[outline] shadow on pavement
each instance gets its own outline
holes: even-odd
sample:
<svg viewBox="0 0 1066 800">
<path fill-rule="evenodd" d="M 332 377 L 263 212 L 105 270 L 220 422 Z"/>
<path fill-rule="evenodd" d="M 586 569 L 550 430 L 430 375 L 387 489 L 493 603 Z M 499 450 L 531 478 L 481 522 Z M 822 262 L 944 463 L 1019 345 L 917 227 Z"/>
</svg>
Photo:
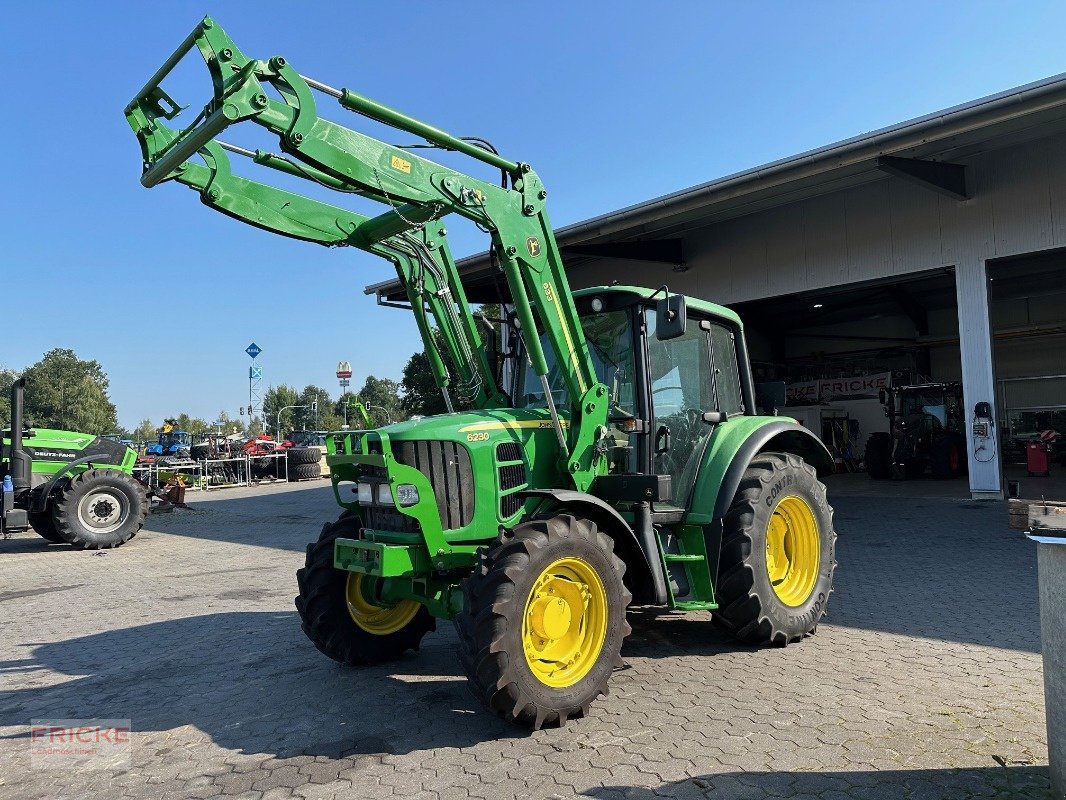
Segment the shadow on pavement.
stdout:
<svg viewBox="0 0 1066 800">
<path fill-rule="evenodd" d="M 712 774 L 665 784 L 654 789 L 629 786 L 606 786 L 586 791 L 581 795 L 602 800 L 654 800 L 658 798 L 714 798 L 718 800 L 759 800 L 782 797 L 813 798 L 898 798 L 940 800 L 987 797 L 1033 800 L 1052 800 L 1048 767 L 1011 767 L 830 772 L 739 772 Z"/>
<path fill-rule="evenodd" d="M 34 647 L 31 658 L 0 663 L 0 673 L 30 673 L 44 668 L 77 678 L 45 687 L 34 679 L 30 687 L 0 692 L 0 725 L 28 729 L 31 719 L 84 718 L 130 718 L 134 731 L 167 731 L 191 724 L 220 746 L 246 753 L 268 753 L 281 757 L 308 755 L 335 758 L 363 755 L 401 754 L 430 748 L 468 746 L 485 740 L 525 736 L 524 732 L 481 710 L 456 671 L 453 636 L 430 633 L 420 653 L 385 666 L 356 669 L 343 668 L 318 653 L 303 636 L 295 611 L 217 613 L 127 628 Z"/>
<path fill-rule="evenodd" d="M 317 539 L 324 523 L 335 520 L 343 510 L 336 504 L 330 482 L 325 481 L 311 488 L 294 488 L 262 494 L 236 497 L 223 495 L 226 490 L 214 490 L 219 494 L 190 492 L 185 496 L 190 508 L 149 516 L 146 522 L 144 536 L 151 536 L 154 531 L 205 540 L 253 545 L 303 553 L 307 545 Z"/>
</svg>

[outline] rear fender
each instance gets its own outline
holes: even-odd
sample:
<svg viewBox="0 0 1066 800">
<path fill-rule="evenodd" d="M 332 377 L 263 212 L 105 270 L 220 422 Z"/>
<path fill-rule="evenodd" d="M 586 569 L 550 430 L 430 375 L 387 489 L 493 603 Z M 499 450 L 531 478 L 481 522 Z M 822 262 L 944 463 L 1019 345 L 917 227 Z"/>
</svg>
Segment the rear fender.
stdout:
<svg viewBox="0 0 1066 800">
<path fill-rule="evenodd" d="M 797 455 L 813 466 L 820 477 L 832 473 L 834 468 L 833 457 L 823 443 L 810 431 L 789 418 L 758 416 L 734 417 L 718 426 L 704 455 L 692 494 L 686 521 L 692 524 L 708 525 L 724 517 L 738 489 L 743 474 L 755 457 L 761 452 L 782 452 Z"/>
<path fill-rule="evenodd" d="M 598 528 L 613 539 L 616 554 L 626 566 L 625 583 L 633 594 L 635 603 L 654 602 L 655 591 L 650 564 L 631 525 L 610 505 L 600 498 L 576 490 L 548 489 L 522 491 L 523 496 L 547 498 L 556 502 L 561 510 L 567 510 L 595 522 Z"/>
</svg>

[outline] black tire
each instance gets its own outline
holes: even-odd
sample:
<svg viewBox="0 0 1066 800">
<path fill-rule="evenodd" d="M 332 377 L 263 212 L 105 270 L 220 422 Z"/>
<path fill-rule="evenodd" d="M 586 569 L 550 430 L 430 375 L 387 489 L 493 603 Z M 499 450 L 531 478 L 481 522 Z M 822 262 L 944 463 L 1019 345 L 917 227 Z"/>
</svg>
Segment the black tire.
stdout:
<svg viewBox="0 0 1066 800">
<path fill-rule="evenodd" d="M 539 730 L 545 723 L 563 725 L 570 718 L 583 716 L 596 698 L 607 693 L 607 683 L 614 669 L 622 664 L 621 645 L 631 629 L 626 619 L 626 609 L 632 597 L 623 582 L 625 566 L 614 554 L 612 540 L 589 520 L 561 515 L 545 519 L 530 520 L 501 533 L 495 544 L 479 553 L 479 564 L 464 584 L 464 608 L 455 621 L 460 641 L 459 656 L 473 693 L 487 708 L 500 717 Z M 567 687 L 550 687 L 533 673 L 523 650 L 523 623 L 532 591 L 550 566 L 563 558 L 578 559 L 595 572 L 602 584 L 606 622 L 600 650 L 584 675 Z"/>
<path fill-rule="evenodd" d="M 288 481 L 295 481 L 320 478 L 322 474 L 320 463 L 317 462 L 313 463 L 288 464 Z"/>
<path fill-rule="evenodd" d="M 318 541 L 308 545 L 304 567 L 297 571 L 299 594 L 294 600 L 301 619 L 301 628 L 318 650 L 335 661 L 350 666 L 374 664 L 397 659 L 408 650 L 417 650 L 424 635 L 436 628 L 435 620 L 424 606 L 419 606 L 412 620 L 395 632 L 382 635 L 369 632 L 358 625 L 349 611 L 346 592 L 350 573 L 334 568 L 334 543 L 337 538 L 361 538 L 359 518 L 345 513 L 336 522 L 324 524 Z"/>
<path fill-rule="evenodd" d="M 92 469 L 81 473 L 73 478 L 55 500 L 53 516 L 57 532 L 64 540 L 79 549 L 106 549 L 120 546 L 133 537 L 143 526 L 148 509 L 147 497 L 140 484 L 127 474 L 111 469 Z"/>
<path fill-rule="evenodd" d="M 931 468 L 933 479 L 950 479 L 959 477 L 963 471 L 962 465 L 966 458 L 965 447 L 957 436 L 951 435 L 944 437 L 932 447 L 931 460 Z"/>
<path fill-rule="evenodd" d="M 866 470 L 870 478 L 876 480 L 885 480 L 890 478 L 892 474 L 891 454 L 892 450 L 892 440 L 889 433 L 878 432 L 870 435 L 866 443 L 864 461 Z"/>
<path fill-rule="evenodd" d="M 198 461 L 209 459 L 211 454 L 211 449 L 210 445 L 204 444 L 198 444 L 191 447 L 189 452 L 192 459 Z"/>
<path fill-rule="evenodd" d="M 300 447 L 295 447 L 287 450 L 287 461 L 290 466 L 298 464 L 319 464 L 321 460 L 321 451 L 316 448 Z"/>
<path fill-rule="evenodd" d="M 813 633 L 826 612 L 835 568 L 835 532 L 832 526 L 832 509 L 827 503 L 825 489 L 813 468 L 793 454 L 763 453 L 756 457 L 745 472 L 731 506 L 725 517 L 718 585 L 719 608 L 714 614 L 715 620 L 741 641 L 752 644 L 771 643 L 782 647 Z M 772 585 L 767 563 L 767 535 L 771 520 L 785 499 L 797 497 L 805 503 L 817 525 L 819 559 L 813 583 L 805 599 L 791 606 L 783 602 Z"/>
<path fill-rule="evenodd" d="M 62 543 L 66 541 L 62 538 L 56 528 L 51 506 L 42 511 L 32 511 L 28 512 L 29 522 L 34 531 L 47 540 L 54 543 Z"/>
</svg>

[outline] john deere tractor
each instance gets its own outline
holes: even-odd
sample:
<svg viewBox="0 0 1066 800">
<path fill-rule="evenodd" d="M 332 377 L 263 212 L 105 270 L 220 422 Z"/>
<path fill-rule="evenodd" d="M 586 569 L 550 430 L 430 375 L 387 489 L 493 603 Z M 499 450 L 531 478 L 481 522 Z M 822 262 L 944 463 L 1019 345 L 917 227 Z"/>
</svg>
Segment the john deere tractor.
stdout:
<svg viewBox="0 0 1066 800">
<path fill-rule="evenodd" d="M 24 419 L 24 379 L 18 379 L 11 388 L 11 430 L 3 432 L 3 454 L 0 458 L 0 476 L 10 487 L 0 502 L 0 532 L 7 533 L 32 529 L 49 541 L 68 543 L 79 549 L 100 549 L 117 547 L 132 538 L 143 526 L 149 504 L 144 489 L 131 475 L 137 456 L 133 449 L 102 437 L 67 431 L 31 427 Z"/>
<path fill-rule="evenodd" d="M 359 94 L 301 76 L 285 58 L 249 59 L 211 18 L 202 21 L 124 110 L 142 149 L 144 187 L 171 181 L 193 189 L 207 207 L 261 229 L 330 247 L 354 247 L 391 261 L 403 286 L 449 413 L 368 430 L 332 432 L 326 442 L 335 498 L 343 511 L 308 548 L 296 603 L 305 633 L 320 651 L 344 665 L 380 663 L 415 649 L 439 619 L 455 621 L 460 661 L 478 698 L 497 715 L 536 728 L 584 714 L 619 666 L 630 604 L 709 613 L 744 643 L 786 645 L 813 633 L 826 611 L 835 565 L 833 518 L 820 477 L 834 466 L 824 446 L 795 420 L 758 413 L 741 320 L 720 305 L 633 285 L 571 291 L 545 206 L 547 191 L 530 165 L 503 157 L 484 140 L 457 138 Z M 449 248 L 444 217 L 463 218 L 487 232 L 506 294 L 499 341 L 487 348 Z M 318 116 L 322 99 L 499 171 L 496 180 L 472 177 Z M 181 108 L 160 85 L 174 65 L 195 47 L 207 64 L 215 94 L 189 124 L 177 119 Z M 386 207 L 371 217 L 232 173 L 229 155 L 243 156 L 262 168 Z M 277 139 L 279 152 L 252 151 L 218 138 L 241 123 L 252 123 Z"/>
</svg>

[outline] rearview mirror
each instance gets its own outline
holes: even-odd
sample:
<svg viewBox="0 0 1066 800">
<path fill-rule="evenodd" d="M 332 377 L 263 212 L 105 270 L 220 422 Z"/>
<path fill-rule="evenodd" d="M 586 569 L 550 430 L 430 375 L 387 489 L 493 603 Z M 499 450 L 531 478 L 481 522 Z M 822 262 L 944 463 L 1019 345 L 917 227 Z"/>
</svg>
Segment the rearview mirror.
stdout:
<svg viewBox="0 0 1066 800">
<path fill-rule="evenodd" d="M 655 335 L 657 340 L 664 341 L 673 339 L 685 335 L 687 322 L 687 315 L 685 297 L 681 295 L 675 294 L 658 301 L 656 305 L 656 320 Z"/>
</svg>

